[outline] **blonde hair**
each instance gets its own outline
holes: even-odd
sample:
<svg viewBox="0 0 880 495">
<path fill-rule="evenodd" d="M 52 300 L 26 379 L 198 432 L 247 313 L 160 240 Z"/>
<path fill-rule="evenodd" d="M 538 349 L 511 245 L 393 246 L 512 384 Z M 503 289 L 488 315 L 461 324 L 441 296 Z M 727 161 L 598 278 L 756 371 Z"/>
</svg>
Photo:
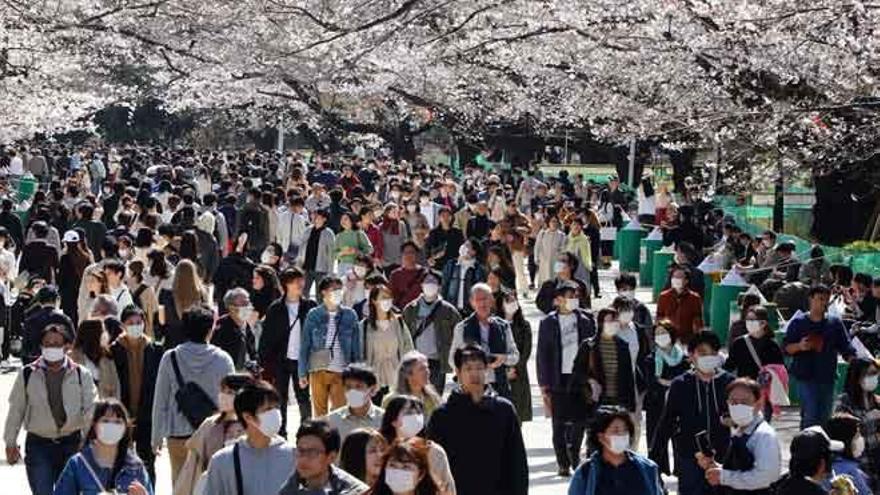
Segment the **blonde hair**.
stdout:
<svg viewBox="0 0 880 495">
<path fill-rule="evenodd" d="M 183 259 L 178 264 L 175 270 L 172 286 L 173 296 L 176 311 L 179 319 L 185 311 L 194 305 L 204 302 L 205 296 L 205 290 L 200 277 L 196 266 L 191 260 Z"/>
</svg>

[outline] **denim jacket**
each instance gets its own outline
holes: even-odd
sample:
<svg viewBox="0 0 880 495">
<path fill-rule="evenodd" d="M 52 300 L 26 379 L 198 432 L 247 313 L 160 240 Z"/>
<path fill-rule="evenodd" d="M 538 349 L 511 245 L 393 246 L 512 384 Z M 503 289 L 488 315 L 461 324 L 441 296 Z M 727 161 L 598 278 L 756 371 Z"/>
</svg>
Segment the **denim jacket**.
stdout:
<svg viewBox="0 0 880 495">
<path fill-rule="evenodd" d="M 298 366 L 299 376 L 307 376 L 309 369 L 309 359 L 312 353 L 326 348 L 326 339 L 328 324 L 328 312 L 325 305 L 321 304 L 308 312 L 301 334 L 301 342 Z M 347 307 L 339 307 L 336 312 L 336 327 L 338 332 L 338 339 L 347 363 L 353 363 L 362 360 L 362 350 L 360 326 L 355 311 Z"/>
<path fill-rule="evenodd" d="M 102 484 L 106 483 L 104 490 L 115 490 L 119 493 L 127 493 L 131 484 L 136 481 L 146 488 L 148 494 L 153 495 L 153 489 L 143 463 L 139 458 L 130 451 L 122 467 L 114 480 L 110 481 L 111 469 L 99 467 L 92 453 L 92 446 L 86 445 L 82 451 L 69 459 L 54 488 L 54 495 L 94 495 L 103 493 L 86 465 L 87 461 Z"/>
</svg>

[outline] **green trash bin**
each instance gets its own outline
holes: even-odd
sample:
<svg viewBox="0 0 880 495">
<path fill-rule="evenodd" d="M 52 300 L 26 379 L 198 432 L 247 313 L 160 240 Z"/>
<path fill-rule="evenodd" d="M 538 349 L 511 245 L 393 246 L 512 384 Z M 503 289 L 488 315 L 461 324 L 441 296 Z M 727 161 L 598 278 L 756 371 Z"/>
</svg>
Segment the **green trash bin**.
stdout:
<svg viewBox="0 0 880 495">
<path fill-rule="evenodd" d="M 657 301 L 662 290 L 666 283 L 669 265 L 673 262 L 674 256 L 674 252 L 666 252 L 661 249 L 654 253 L 652 271 L 653 302 Z"/>
<path fill-rule="evenodd" d="M 32 178 L 22 178 L 19 180 L 18 195 L 18 200 L 21 201 L 29 200 L 34 195 L 37 188 L 37 181 Z"/>
<path fill-rule="evenodd" d="M 645 234 L 637 222 L 632 222 L 622 230 L 618 231 L 616 243 L 620 247 L 618 248 L 619 256 L 619 268 L 620 272 L 639 272 L 640 244 L 640 240 Z"/>
<path fill-rule="evenodd" d="M 711 314 L 712 288 L 716 280 L 711 273 L 704 272 L 703 275 L 704 292 L 703 297 L 703 321 L 707 322 L 711 321 Z"/>
<path fill-rule="evenodd" d="M 720 284 L 713 284 L 712 288 L 711 323 L 711 329 L 718 335 L 722 342 L 726 342 L 729 329 L 730 311 L 730 305 L 731 301 L 735 302 L 737 297 L 741 292 L 745 291 L 749 287 L 742 285 L 728 285 L 723 279 Z"/>
<path fill-rule="evenodd" d="M 653 276 L 653 261 L 655 252 L 662 248 L 662 239 L 652 239 L 654 231 L 645 238 L 641 240 L 640 255 L 639 285 L 645 287 L 652 286 Z"/>
</svg>

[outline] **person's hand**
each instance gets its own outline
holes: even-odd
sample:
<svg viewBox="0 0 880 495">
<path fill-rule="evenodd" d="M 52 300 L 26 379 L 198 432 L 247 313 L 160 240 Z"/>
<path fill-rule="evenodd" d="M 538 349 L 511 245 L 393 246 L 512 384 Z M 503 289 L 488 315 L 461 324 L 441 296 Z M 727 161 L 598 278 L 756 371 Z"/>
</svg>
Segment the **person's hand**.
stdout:
<svg viewBox="0 0 880 495">
<path fill-rule="evenodd" d="M 248 322 L 251 327 L 254 327 L 259 319 L 259 315 L 257 311 L 253 310 L 250 315 L 248 319 Z"/>
<path fill-rule="evenodd" d="M 21 454 L 20 450 L 18 446 L 6 446 L 6 457 L 8 465 L 13 465 L 19 462 L 21 458 Z"/>
<path fill-rule="evenodd" d="M 129 495 L 149 495 L 145 487 L 137 481 L 133 481 L 129 486 L 127 493 Z"/>
<path fill-rule="evenodd" d="M 307 377 L 304 377 L 299 379 L 299 385 L 301 389 L 304 389 L 308 387 L 309 385 L 309 381 Z"/>
<path fill-rule="evenodd" d="M 516 369 L 512 367 L 507 370 L 507 374 L 508 380 L 516 380 L 518 376 Z"/>
<path fill-rule="evenodd" d="M 712 486 L 716 486 L 720 485 L 722 469 L 718 467 L 712 467 L 706 471 L 705 476 L 708 483 Z"/>
<path fill-rule="evenodd" d="M 589 384 L 591 388 L 591 396 L 593 402 L 598 402 L 601 396 L 602 387 L 595 379 L 590 379 Z"/>
<path fill-rule="evenodd" d="M 552 400 L 549 391 L 542 391 L 542 399 L 545 412 L 545 417 L 550 418 L 552 417 Z"/>
<path fill-rule="evenodd" d="M 800 352 L 804 352 L 812 350 L 812 343 L 807 335 L 800 340 L 799 345 Z"/>
<path fill-rule="evenodd" d="M 489 364 L 490 369 L 495 369 L 501 366 L 505 363 L 505 356 L 496 356 L 493 361 Z"/>
</svg>

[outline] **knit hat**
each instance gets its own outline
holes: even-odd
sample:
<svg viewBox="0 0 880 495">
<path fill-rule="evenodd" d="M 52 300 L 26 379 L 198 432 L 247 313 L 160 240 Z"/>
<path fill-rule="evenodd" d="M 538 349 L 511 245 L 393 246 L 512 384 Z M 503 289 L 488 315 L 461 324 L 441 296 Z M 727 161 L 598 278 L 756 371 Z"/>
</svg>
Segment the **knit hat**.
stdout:
<svg viewBox="0 0 880 495">
<path fill-rule="evenodd" d="M 215 229 L 216 220 L 213 214 L 209 212 L 203 212 L 197 219 L 195 223 L 196 228 L 204 232 L 212 235 Z"/>
</svg>

